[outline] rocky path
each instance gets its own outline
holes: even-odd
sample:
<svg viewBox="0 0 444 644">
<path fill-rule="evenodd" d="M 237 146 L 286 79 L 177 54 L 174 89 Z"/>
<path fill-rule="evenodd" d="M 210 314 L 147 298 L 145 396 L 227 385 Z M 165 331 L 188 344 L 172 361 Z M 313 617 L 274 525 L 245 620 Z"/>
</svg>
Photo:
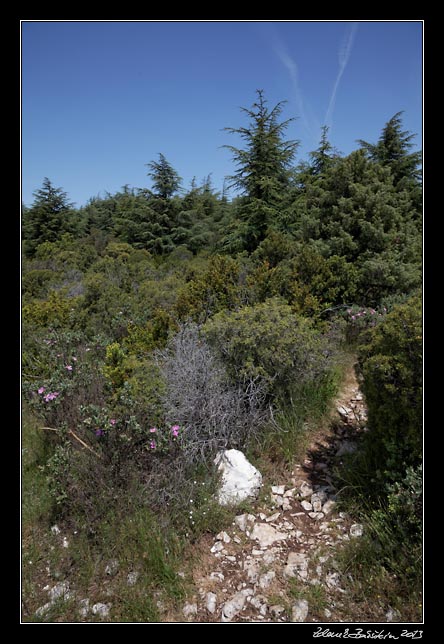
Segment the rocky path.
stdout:
<svg viewBox="0 0 444 644">
<path fill-rule="evenodd" d="M 365 430 L 366 409 L 353 372 L 349 377 L 337 401 L 330 426 L 315 437 L 307 452 L 305 462 L 295 465 L 289 480 L 282 480 L 266 487 L 266 501 L 256 507 L 254 514 L 238 514 L 230 528 L 211 538 L 203 539 L 199 546 L 201 556 L 198 570 L 194 570 L 194 580 L 197 593 L 183 606 L 183 620 L 193 622 L 330 622 L 353 621 L 348 614 L 347 595 L 334 559 L 343 544 L 351 539 L 357 539 L 363 534 L 363 526 L 352 521 L 345 513 L 338 511 L 335 490 L 332 484 L 331 471 L 333 463 L 339 463 L 343 454 L 354 451 L 358 434 Z M 388 615 L 382 617 L 382 621 L 391 621 Z"/>
</svg>

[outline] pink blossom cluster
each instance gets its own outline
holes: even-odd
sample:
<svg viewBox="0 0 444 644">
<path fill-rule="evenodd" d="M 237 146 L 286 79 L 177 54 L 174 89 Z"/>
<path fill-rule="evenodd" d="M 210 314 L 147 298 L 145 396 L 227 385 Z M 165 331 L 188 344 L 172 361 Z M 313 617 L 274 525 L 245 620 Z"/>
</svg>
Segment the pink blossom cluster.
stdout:
<svg viewBox="0 0 444 644">
<path fill-rule="evenodd" d="M 43 400 L 46 402 L 50 402 L 56 398 L 60 395 L 60 392 L 54 391 L 56 392 L 49 392 L 43 396 Z M 45 387 L 41 387 L 37 390 L 39 395 L 43 395 L 46 390 L 46 388 Z"/>
</svg>

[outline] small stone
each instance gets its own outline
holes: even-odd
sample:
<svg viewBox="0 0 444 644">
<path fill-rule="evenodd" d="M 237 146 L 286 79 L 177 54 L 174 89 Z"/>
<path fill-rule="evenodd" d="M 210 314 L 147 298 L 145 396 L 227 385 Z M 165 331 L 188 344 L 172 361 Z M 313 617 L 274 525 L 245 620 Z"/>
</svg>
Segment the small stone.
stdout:
<svg viewBox="0 0 444 644">
<path fill-rule="evenodd" d="M 333 499 L 329 499 L 323 504 L 322 509 L 322 511 L 324 514 L 328 514 L 332 511 L 336 504 L 336 501 L 332 500 Z"/>
<path fill-rule="evenodd" d="M 213 553 L 217 553 L 221 552 L 224 548 L 223 542 L 219 541 L 218 541 L 211 547 L 210 552 Z"/>
<path fill-rule="evenodd" d="M 79 605 L 80 603 L 79 612 L 80 616 L 85 618 L 87 615 L 89 611 L 90 600 L 88 598 L 80 600 Z"/>
<path fill-rule="evenodd" d="M 261 589 L 264 590 L 270 586 L 272 582 L 276 575 L 275 571 L 270 570 L 259 577 L 258 584 Z"/>
<path fill-rule="evenodd" d="M 59 527 L 57 526 L 59 525 L 54 525 L 51 527 L 51 531 L 52 533 L 57 535 L 61 532 Z"/>
<path fill-rule="evenodd" d="M 323 491 L 319 491 L 315 493 L 314 493 L 311 498 L 311 503 L 315 512 L 317 512 L 321 511 L 323 503 L 325 503 L 328 499 L 327 494 Z"/>
<path fill-rule="evenodd" d="M 350 528 L 349 533 L 350 531 L 350 536 L 355 537 L 361 537 L 363 534 L 363 525 L 361 524 L 353 524 Z"/>
<path fill-rule="evenodd" d="M 303 580 L 307 579 L 308 575 L 308 561 L 307 556 L 303 553 L 290 552 L 287 559 L 287 563 L 284 569 L 284 577 L 295 577 L 299 576 Z"/>
<path fill-rule="evenodd" d="M 108 604 L 99 602 L 99 603 L 94 604 L 91 609 L 93 614 L 102 617 L 108 617 L 110 612 L 111 604 Z"/>
<path fill-rule="evenodd" d="M 387 622 L 397 622 L 401 621 L 401 616 L 398 610 L 394 609 L 390 607 L 386 614 L 386 618 Z"/>
<path fill-rule="evenodd" d="M 272 485 L 271 490 L 274 495 L 283 496 L 285 491 L 285 485 L 281 485 L 277 486 L 273 486 Z"/>
<path fill-rule="evenodd" d="M 228 561 L 232 562 L 236 562 L 236 557 L 231 555 L 226 555 L 225 557 Z"/>
<path fill-rule="evenodd" d="M 288 536 L 285 534 L 280 532 L 268 524 L 263 523 L 261 524 L 255 524 L 254 528 L 251 534 L 250 538 L 254 540 L 258 540 L 261 548 L 271 546 L 275 541 L 285 540 Z"/>
<path fill-rule="evenodd" d="M 265 551 L 257 549 L 253 548 L 251 552 L 253 556 L 263 556 Z"/>
<path fill-rule="evenodd" d="M 313 507 L 311 503 L 307 501 L 303 500 L 305 501 L 301 501 L 301 505 L 305 511 L 309 512 L 313 511 Z"/>
<path fill-rule="evenodd" d="M 183 613 L 185 617 L 189 618 L 197 614 L 198 609 L 197 604 L 193 603 L 189 603 L 185 604 L 182 610 Z"/>
<path fill-rule="evenodd" d="M 63 537 L 62 543 L 62 547 L 67 548 L 69 547 L 69 542 L 67 538 L 65 537 Z"/>
<path fill-rule="evenodd" d="M 224 530 L 216 535 L 216 540 L 222 541 L 225 543 L 229 543 L 231 542 L 231 538 Z"/>
<path fill-rule="evenodd" d="M 208 592 L 206 596 L 206 607 L 208 611 L 209 612 L 213 614 L 215 612 L 216 608 L 217 597 L 215 593 L 209 592 Z"/>
<path fill-rule="evenodd" d="M 277 618 L 285 612 L 285 607 L 281 605 L 274 605 L 269 607 L 269 610 L 272 615 Z"/>
<path fill-rule="evenodd" d="M 353 411 L 349 408 L 342 405 L 339 405 L 337 408 L 338 413 L 344 418 L 348 418 L 349 414 L 353 413 L 351 412 Z"/>
<path fill-rule="evenodd" d="M 324 614 L 327 619 L 328 619 L 332 616 L 332 612 L 328 609 L 327 608 L 324 610 Z"/>
<path fill-rule="evenodd" d="M 236 535 L 233 537 L 233 541 L 238 544 L 242 543 L 241 542 L 241 539 Z"/>
<path fill-rule="evenodd" d="M 340 574 L 337 572 L 331 572 L 333 573 L 328 573 L 326 577 L 326 583 L 329 588 L 337 588 L 339 585 L 340 578 Z"/>
<path fill-rule="evenodd" d="M 296 491 L 296 488 L 292 488 L 286 491 L 285 490 L 284 497 L 287 498 L 293 498 Z"/>
<path fill-rule="evenodd" d="M 133 586 L 135 585 L 137 581 L 139 576 L 139 572 L 135 571 L 132 571 L 128 573 L 127 578 L 127 585 L 129 586 Z"/>
<path fill-rule="evenodd" d="M 40 607 L 36 610 L 35 614 L 40 617 L 45 615 L 51 608 L 53 606 L 53 602 L 47 602 L 47 603 Z"/>
<path fill-rule="evenodd" d="M 65 600 L 69 599 L 71 597 L 71 593 L 69 589 L 69 581 L 60 582 L 53 587 L 49 590 L 49 594 L 51 602 L 53 602 L 61 598 Z"/>
<path fill-rule="evenodd" d="M 215 572 L 211 572 L 209 576 L 210 580 L 212 580 L 223 581 L 225 578 L 224 574 L 222 572 L 216 571 Z"/>
<path fill-rule="evenodd" d="M 254 515 L 248 514 L 243 514 L 235 517 L 234 522 L 237 527 L 243 532 L 247 531 L 248 524 L 253 523 L 254 523 L 255 519 Z"/>
<path fill-rule="evenodd" d="M 308 612 L 309 608 L 307 600 L 303 599 L 300 599 L 292 606 L 291 619 L 292 622 L 304 622 L 308 616 Z"/>
<path fill-rule="evenodd" d="M 313 489 L 312 485 L 304 481 L 301 485 L 300 488 L 300 496 L 302 496 L 302 498 L 310 497 L 313 493 Z"/>
<path fill-rule="evenodd" d="M 221 619 L 222 622 L 230 622 L 244 607 L 248 596 L 255 594 L 251 588 L 246 588 L 236 593 L 229 601 L 227 601 L 222 608 Z"/>
<path fill-rule="evenodd" d="M 259 513 L 259 517 L 262 521 L 267 520 L 267 515 L 265 513 L 261 512 Z"/>
<path fill-rule="evenodd" d="M 280 512 L 276 512 L 270 516 L 265 518 L 265 521 L 269 523 L 277 520 L 279 517 L 281 513 Z"/>
<path fill-rule="evenodd" d="M 119 568 L 119 564 L 118 560 L 114 559 L 112 559 L 105 568 L 105 574 L 109 575 L 110 576 L 115 576 L 117 573 Z"/>
</svg>

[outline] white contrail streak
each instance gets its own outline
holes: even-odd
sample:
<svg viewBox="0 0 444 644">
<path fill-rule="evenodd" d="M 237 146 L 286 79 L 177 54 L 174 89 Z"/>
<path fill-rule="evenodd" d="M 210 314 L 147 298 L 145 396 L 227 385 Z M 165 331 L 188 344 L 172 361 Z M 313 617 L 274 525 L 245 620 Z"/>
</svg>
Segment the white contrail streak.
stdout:
<svg viewBox="0 0 444 644">
<path fill-rule="evenodd" d="M 358 23 L 354 22 L 343 41 L 338 53 L 339 70 L 333 87 L 325 118 L 325 125 L 331 128 L 332 122 L 332 118 L 339 86 L 341 79 L 349 61 L 353 45 L 354 40 L 358 26 Z"/>
</svg>

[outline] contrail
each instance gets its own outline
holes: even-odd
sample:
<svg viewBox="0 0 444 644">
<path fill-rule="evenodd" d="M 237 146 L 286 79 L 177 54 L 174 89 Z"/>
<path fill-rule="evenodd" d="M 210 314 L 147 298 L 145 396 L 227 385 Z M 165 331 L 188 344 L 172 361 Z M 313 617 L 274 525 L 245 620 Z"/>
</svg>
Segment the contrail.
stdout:
<svg viewBox="0 0 444 644">
<path fill-rule="evenodd" d="M 288 72 L 290 77 L 293 89 L 298 115 L 300 118 L 303 126 L 311 137 L 315 140 L 319 129 L 319 124 L 316 123 L 315 129 L 316 131 L 316 135 L 315 135 L 308 116 L 302 92 L 299 85 L 299 71 L 297 63 L 290 56 L 276 30 L 274 30 L 272 47 L 275 54 Z"/>
<path fill-rule="evenodd" d="M 340 82 L 349 60 L 351 53 L 356 32 L 358 27 L 358 22 L 353 22 L 348 33 L 343 41 L 338 53 L 339 70 L 335 81 L 325 118 L 325 125 L 331 127 L 332 123 L 332 117 L 335 105 L 337 93 Z"/>
</svg>

